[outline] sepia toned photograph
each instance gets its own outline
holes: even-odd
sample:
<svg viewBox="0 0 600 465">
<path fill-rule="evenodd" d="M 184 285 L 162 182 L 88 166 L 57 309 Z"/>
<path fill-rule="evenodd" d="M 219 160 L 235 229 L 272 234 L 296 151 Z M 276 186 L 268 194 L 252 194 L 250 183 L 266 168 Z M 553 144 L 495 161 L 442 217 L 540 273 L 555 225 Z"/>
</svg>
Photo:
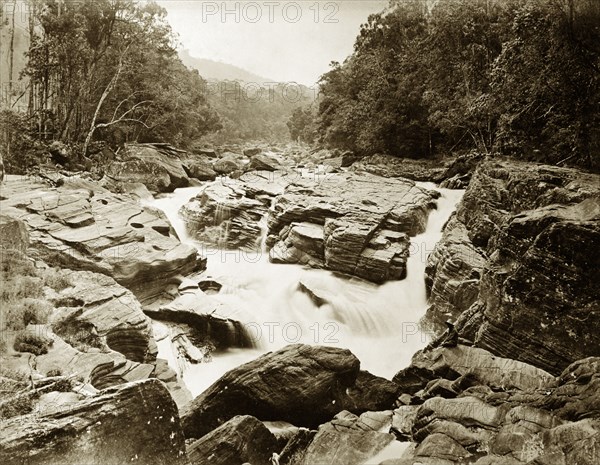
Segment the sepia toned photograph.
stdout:
<svg viewBox="0 0 600 465">
<path fill-rule="evenodd" d="M 0 0 L 0 465 L 600 465 L 600 0 Z"/>
</svg>

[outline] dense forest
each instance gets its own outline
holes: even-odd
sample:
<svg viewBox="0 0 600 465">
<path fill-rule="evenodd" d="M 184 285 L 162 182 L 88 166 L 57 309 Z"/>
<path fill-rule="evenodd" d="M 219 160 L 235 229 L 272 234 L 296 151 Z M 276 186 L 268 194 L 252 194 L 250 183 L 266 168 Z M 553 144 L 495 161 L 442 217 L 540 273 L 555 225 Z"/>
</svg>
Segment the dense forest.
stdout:
<svg viewBox="0 0 600 465">
<path fill-rule="evenodd" d="M 596 0 L 439 0 L 434 3 L 421 0 L 391 0 L 389 8 L 379 14 L 371 15 L 361 29 L 352 54 L 342 63 L 332 63 L 331 70 L 322 76 L 319 110 L 314 121 L 307 120 L 306 114 L 297 111 L 292 125 L 299 131 L 308 124 L 316 125 L 323 144 L 364 154 L 383 153 L 400 156 L 423 157 L 473 150 L 486 154 L 497 153 L 553 163 L 568 163 L 597 168 L 600 163 L 600 2 Z"/>
<path fill-rule="evenodd" d="M 93 139 L 104 139 L 117 146 L 127 140 L 167 142 L 185 147 L 207 133 L 221 128 L 218 115 L 207 102 L 206 83 L 197 71 L 186 68 L 176 53 L 177 39 L 166 19 L 166 11 L 155 3 L 130 0 L 99 0 L 84 2 L 65 2 L 54 0 L 27 0 L 30 44 L 21 78 L 27 81 L 28 105 L 26 114 L 4 109 L 0 118 L 0 124 L 4 141 L 5 161 L 10 170 L 14 163 L 23 164 L 22 153 L 31 153 L 39 141 L 57 140 L 79 147 L 84 155 Z M 19 162 L 13 159 L 13 154 L 21 154 Z"/>
<path fill-rule="evenodd" d="M 19 78 L 25 91 L 18 95 L 10 95 L 14 103 L 0 112 L 0 133 L 5 163 L 9 172 L 19 172 L 36 165 L 48 142 L 60 140 L 86 156 L 94 140 L 106 141 L 115 149 L 125 142 L 165 142 L 184 148 L 210 143 L 225 144 L 254 140 L 281 142 L 290 141 L 290 132 L 286 124 L 296 106 L 310 105 L 315 98 L 315 90 L 293 83 L 244 82 L 233 80 L 205 80 L 196 69 L 186 67 L 177 54 L 178 39 L 168 23 L 166 10 L 155 3 L 130 0 L 98 0 L 82 2 L 65 2 L 57 0 L 28 0 L 23 3 L 28 19 L 29 48 L 25 56 L 26 64 Z M 26 111 L 15 111 L 16 101 L 27 102 Z"/>
<path fill-rule="evenodd" d="M 222 128 L 217 131 L 206 136 L 203 140 L 218 144 L 237 143 L 250 140 L 277 143 L 290 141 L 290 135 L 295 141 L 298 137 L 289 130 L 287 123 L 296 109 L 310 107 L 315 99 L 317 90 L 295 83 L 253 82 L 248 82 L 228 80 L 208 81 L 207 99 L 210 105 L 219 114 Z"/>
<path fill-rule="evenodd" d="M 197 71 L 185 66 L 177 55 L 177 38 L 167 22 L 166 11 L 155 3 L 130 0 L 100 0 L 81 2 L 50 0 L 22 0 L 28 7 L 29 48 L 20 78 L 27 85 L 17 98 L 27 102 L 26 111 L 8 108 L 0 111 L 0 132 L 5 161 L 10 172 L 33 164 L 46 141 L 61 140 L 85 156 L 93 140 L 104 140 L 116 147 L 127 141 L 166 142 L 185 148 L 204 143 L 226 144 L 249 140 L 284 141 L 290 139 L 367 154 L 383 153 L 396 156 L 422 158 L 470 151 L 518 156 L 525 159 L 598 168 L 600 141 L 600 1 L 588 0 L 390 0 L 390 6 L 363 24 L 351 55 L 342 63 L 332 62 L 331 69 L 320 78 L 318 97 L 315 90 L 286 84 L 269 85 L 231 81 L 205 81 Z"/>
</svg>

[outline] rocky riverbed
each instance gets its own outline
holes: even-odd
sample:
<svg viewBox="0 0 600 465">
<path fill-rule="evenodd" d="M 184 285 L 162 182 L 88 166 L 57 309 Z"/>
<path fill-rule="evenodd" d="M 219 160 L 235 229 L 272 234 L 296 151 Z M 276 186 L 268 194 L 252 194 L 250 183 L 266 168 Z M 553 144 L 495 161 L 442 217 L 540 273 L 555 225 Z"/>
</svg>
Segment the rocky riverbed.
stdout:
<svg viewBox="0 0 600 465">
<path fill-rule="evenodd" d="M 6 393 L 0 403 L 0 457 L 3 463 L 91 463 L 273 464 L 303 464 L 560 465 L 600 463 L 600 284 L 600 176 L 571 169 L 502 160 L 473 160 L 440 168 L 397 164 L 383 176 L 386 161 L 375 157 L 346 168 L 343 160 L 316 170 L 329 176 L 307 179 L 271 154 L 206 153 L 196 157 L 167 148 L 146 145 L 131 148 L 120 160 L 113 160 L 100 183 L 83 176 L 8 177 L 0 191 L 4 324 L 9 336 L 3 348 L 0 384 Z M 271 261 L 327 270 L 339 277 L 379 284 L 405 278 L 412 239 L 424 230 L 440 194 L 407 178 L 442 182 L 467 188 L 424 269 L 430 305 L 422 324 L 431 330 L 430 344 L 414 354 L 410 365 L 400 364 L 389 379 L 371 374 L 351 350 L 324 345 L 292 344 L 235 367 L 192 400 L 178 367 L 158 357 L 157 343 L 178 346 L 176 360 L 210 364 L 210 350 L 243 350 L 253 344 L 238 311 L 213 295 L 235 291 L 206 275 L 207 261 L 192 244 L 181 242 L 165 214 L 141 201 L 149 194 L 199 182 L 208 179 L 182 209 L 182 218 L 200 241 L 217 237 L 226 248 L 260 249 L 265 234 Z M 337 297 L 307 280 L 298 291 L 318 308 L 326 308 Z M 216 174 L 228 169 L 232 177 L 213 180 L 209 168 Z"/>
</svg>

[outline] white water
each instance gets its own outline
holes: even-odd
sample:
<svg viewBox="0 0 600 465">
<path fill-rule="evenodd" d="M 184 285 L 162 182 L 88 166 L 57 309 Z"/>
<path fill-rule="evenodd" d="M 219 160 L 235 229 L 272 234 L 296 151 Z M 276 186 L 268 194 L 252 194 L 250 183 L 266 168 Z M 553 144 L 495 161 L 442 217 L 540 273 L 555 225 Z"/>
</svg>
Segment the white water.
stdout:
<svg viewBox="0 0 600 465">
<path fill-rule="evenodd" d="M 213 362 L 189 366 L 184 374 L 184 381 L 194 396 L 199 394 L 227 371 L 264 353 L 296 342 L 337 346 L 350 349 L 361 361 L 361 368 L 389 379 L 399 370 L 408 365 L 413 354 L 428 343 L 428 337 L 419 330 L 419 322 L 427 307 L 424 280 L 424 271 L 427 257 L 441 236 L 441 228 L 462 196 L 463 191 L 438 189 L 432 184 L 419 183 L 421 186 L 440 191 L 442 195 L 438 201 L 438 209 L 431 212 L 426 232 L 412 239 L 406 279 L 377 286 L 358 280 L 349 280 L 334 276 L 331 272 L 304 268 L 298 265 L 279 265 L 268 262 L 268 253 L 255 253 L 210 249 L 190 239 L 178 214 L 179 208 L 200 191 L 202 187 L 178 189 L 173 193 L 154 200 L 149 204 L 164 211 L 182 241 L 197 246 L 208 258 L 207 275 L 224 284 L 221 292 L 213 297 L 239 310 L 249 331 L 256 339 L 258 349 L 231 349 L 223 353 L 213 354 Z M 308 283 L 331 303 L 320 307 L 316 306 L 306 294 L 298 290 L 300 280 Z M 161 357 L 172 360 L 171 355 L 159 353 Z"/>
</svg>

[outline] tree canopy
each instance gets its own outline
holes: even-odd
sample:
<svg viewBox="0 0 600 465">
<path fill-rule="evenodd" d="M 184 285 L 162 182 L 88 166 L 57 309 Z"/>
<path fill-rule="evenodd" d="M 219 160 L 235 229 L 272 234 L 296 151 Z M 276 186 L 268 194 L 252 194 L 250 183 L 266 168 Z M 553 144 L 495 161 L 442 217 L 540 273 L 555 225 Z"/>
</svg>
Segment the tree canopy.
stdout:
<svg viewBox="0 0 600 465">
<path fill-rule="evenodd" d="M 598 165 L 600 114 L 600 3 L 595 0 L 438 0 L 434 5 L 424 0 L 393 0 L 384 12 L 370 16 L 357 37 L 353 54 L 342 63 L 332 63 L 331 70 L 321 77 L 321 95 L 317 122 L 323 142 L 327 145 L 369 154 L 381 152 L 399 156 L 422 157 L 462 150 L 476 150 L 483 153 L 504 153 L 556 163 L 567 161 L 588 166 Z"/>
<path fill-rule="evenodd" d="M 80 2 L 65 2 L 57 0 L 30 0 L 31 45 L 28 54 L 28 64 L 24 73 L 30 80 L 29 115 L 36 119 L 38 135 L 42 137 L 57 138 L 67 142 L 88 142 L 97 130 L 105 137 L 119 140 L 162 141 L 185 146 L 205 134 L 220 127 L 218 116 L 207 103 L 204 82 L 197 72 L 187 69 L 178 58 L 175 47 L 176 39 L 166 19 L 166 11 L 154 3 L 129 0 L 99 0 Z"/>
</svg>

